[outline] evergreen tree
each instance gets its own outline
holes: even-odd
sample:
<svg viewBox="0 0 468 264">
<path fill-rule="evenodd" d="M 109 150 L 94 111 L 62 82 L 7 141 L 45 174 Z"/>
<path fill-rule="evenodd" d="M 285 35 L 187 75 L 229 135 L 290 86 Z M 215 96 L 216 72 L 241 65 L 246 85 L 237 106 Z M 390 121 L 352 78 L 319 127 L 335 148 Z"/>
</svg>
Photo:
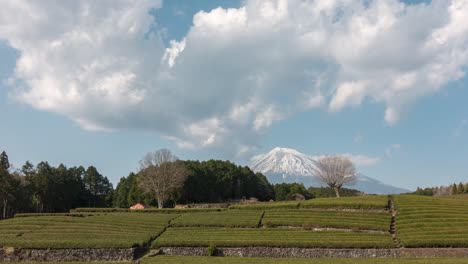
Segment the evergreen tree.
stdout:
<svg viewBox="0 0 468 264">
<path fill-rule="evenodd" d="M 26 178 L 31 178 L 36 172 L 36 170 L 33 164 L 28 161 L 26 161 L 26 163 L 22 166 L 21 171 Z"/>
<path fill-rule="evenodd" d="M 36 168 L 36 172 L 31 179 L 31 183 L 33 192 L 33 204 L 36 208 L 36 212 L 40 213 L 47 212 L 51 212 L 51 203 L 54 198 L 51 192 L 52 183 L 54 171 L 54 168 L 47 163 L 49 162 L 40 162 Z"/>
<path fill-rule="evenodd" d="M 119 182 L 114 192 L 113 201 L 113 207 L 122 208 L 128 208 L 133 205 L 137 203 L 142 203 L 148 205 L 156 205 L 156 201 L 151 195 L 147 195 L 142 192 L 138 186 L 137 179 L 137 175 L 131 172 L 128 177 L 122 177 Z"/>
<path fill-rule="evenodd" d="M 84 172 L 83 180 L 85 188 L 89 195 L 88 204 L 89 207 L 104 206 L 104 207 L 110 205 L 111 201 L 112 191 L 112 185 L 109 181 L 107 177 L 105 177 L 99 173 L 95 167 L 91 166 Z"/>
<path fill-rule="evenodd" d="M 255 173 L 247 167 L 238 166 L 229 161 L 213 160 L 207 161 L 182 161 L 189 172 L 189 174 L 184 183 L 183 189 L 179 201 L 186 203 L 195 203 L 220 202 L 234 200 L 238 200 L 244 197 L 249 198 L 254 197 L 262 201 L 267 201 L 274 198 L 274 191 L 272 186 L 264 175 L 260 173 Z"/>
<path fill-rule="evenodd" d="M 1 205 L 3 210 L 2 217 L 2 218 L 6 218 L 10 199 L 12 198 L 13 186 L 12 178 L 9 172 L 10 166 L 8 157 L 5 151 L 3 151 L 0 155 L 0 198 L 2 203 Z"/>
<path fill-rule="evenodd" d="M 451 194 L 454 195 L 458 194 L 458 189 L 457 184 L 454 183 L 452 186 Z"/>
<path fill-rule="evenodd" d="M 116 187 L 114 191 L 113 201 L 112 203 L 113 207 L 120 208 L 128 208 L 127 198 L 128 194 L 130 188 L 129 187 L 128 181 L 126 177 L 122 177 Z"/>
<path fill-rule="evenodd" d="M 0 168 L 1 172 L 8 171 L 10 167 L 9 159 L 8 156 L 5 151 L 1 151 L 3 152 L 0 155 Z"/>
<path fill-rule="evenodd" d="M 465 189 L 463 184 L 461 181 L 458 186 L 458 194 L 461 194 L 465 193 Z"/>
</svg>

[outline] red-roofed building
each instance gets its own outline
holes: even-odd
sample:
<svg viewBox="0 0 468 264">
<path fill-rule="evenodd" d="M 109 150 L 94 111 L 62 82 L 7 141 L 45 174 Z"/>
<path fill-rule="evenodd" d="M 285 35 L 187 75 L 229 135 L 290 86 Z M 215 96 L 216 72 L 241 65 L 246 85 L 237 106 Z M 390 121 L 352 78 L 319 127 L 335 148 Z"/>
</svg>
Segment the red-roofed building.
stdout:
<svg viewBox="0 0 468 264">
<path fill-rule="evenodd" d="M 130 210 L 141 210 L 146 208 L 150 208 L 151 207 L 140 203 L 138 203 L 130 207 Z"/>
</svg>

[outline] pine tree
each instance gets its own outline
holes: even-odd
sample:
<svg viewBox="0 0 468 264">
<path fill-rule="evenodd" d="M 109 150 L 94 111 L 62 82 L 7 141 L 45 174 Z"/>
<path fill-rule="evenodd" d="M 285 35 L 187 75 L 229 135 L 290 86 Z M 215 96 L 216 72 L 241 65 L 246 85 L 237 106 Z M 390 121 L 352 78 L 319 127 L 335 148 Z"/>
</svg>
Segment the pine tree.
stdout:
<svg viewBox="0 0 468 264">
<path fill-rule="evenodd" d="M 465 190 L 465 192 L 463 193 L 468 194 L 468 183 L 466 183 L 464 188 Z"/>
<path fill-rule="evenodd" d="M 8 156 L 4 150 L 0 155 L 0 168 L 1 172 L 8 171 L 10 167 Z"/>
<path fill-rule="evenodd" d="M 88 200 L 88 206 L 91 207 L 101 206 L 102 207 L 109 206 L 112 193 L 113 189 L 112 184 L 109 182 L 108 178 L 100 174 L 95 167 L 91 166 L 84 172 L 83 181 L 85 188 L 89 195 Z"/>
<path fill-rule="evenodd" d="M 9 199 L 11 195 L 11 176 L 9 172 L 10 165 L 9 162 L 7 154 L 6 154 L 4 150 L 0 155 L 0 187 L 1 185 L 0 192 L 0 199 L 2 204 L 1 205 L 3 209 L 3 215 L 2 213 L 3 218 L 6 218 L 7 214 L 8 205 Z"/>
<path fill-rule="evenodd" d="M 454 183 L 452 186 L 451 194 L 454 195 L 458 194 L 458 189 L 457 184 Z"/>
<path fill-rule="evenodd" d="M 465 189 L 463 184 L 461 181 L 458 186 L 458 193 L 461 194 L 465 193 Z"/>
</svg>

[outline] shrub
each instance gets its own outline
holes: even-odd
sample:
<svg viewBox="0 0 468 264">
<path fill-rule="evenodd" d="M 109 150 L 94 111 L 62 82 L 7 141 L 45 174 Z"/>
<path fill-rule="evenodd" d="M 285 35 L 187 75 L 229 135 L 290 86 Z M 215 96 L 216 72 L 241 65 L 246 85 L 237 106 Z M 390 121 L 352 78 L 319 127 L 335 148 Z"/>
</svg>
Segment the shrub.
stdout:
<svg viewBox="0 0 468 264">
<path fill-rule="evenodd" d="M 215 256 L 216 254 L 216 246 L 214 244 L 210 244 L 208 248 L 208 256 Z"/>
</svg>

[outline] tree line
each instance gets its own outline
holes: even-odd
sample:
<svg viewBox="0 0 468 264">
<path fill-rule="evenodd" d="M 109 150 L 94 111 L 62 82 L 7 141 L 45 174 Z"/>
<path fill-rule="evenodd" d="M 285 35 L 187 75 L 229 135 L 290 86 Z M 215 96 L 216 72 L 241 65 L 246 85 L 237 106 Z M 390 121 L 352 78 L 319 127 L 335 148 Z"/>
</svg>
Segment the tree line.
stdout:
<svg viewBox="0 0 468 264">
<path fill-rule="evenodd" d="M 28 161 L 19 169 L 13 169 L 10 165 L 7 154 L 3 151 L 0 156 L 0 200 L 1 218 L 11 217 L 16 213 L 24 213 L 29 212 L 44 213 L 67 212 L 71 209 L 79 207 L 112 207 L 127 208 L 136 203 L 142 203 L 155 206 L 164 207 L 172 206 L 176 203 L 208 203 L 230 201 L 253 197 L 263 201 L 275 199 L 274 189 L 265 176 L 259 173 L 255 173 L 245 166 L 239 166 L 229 161 L 214 160 L 204 161 L 182 161 L 173 156 L 172 162 L 159 162 L 157 168 L 166 167 L 171 168 L 172 164 L 183 169 L 183 180 L 178 182 L 178 186 L 159 186 L 169 191 L 165 196 L 158 195 L 150 190 L 149 186 L 155 186 L 148 182 L 148 176 L 145 180 L 145 173 L 151 174 L 155 167 L 149 162 L 148 155 L 142 160 L 140 170 L 136 173 L 131 173 L 126 177 L 122 177 L 114 190 L 108 178 L 99 173 L 95 167 L 91 166 L 86 169 L 82 166 L 68 168 L 62 164 L 55 167 L 44 161 L 34 165 Z M 175 176 L 168 171 L 158 176 L 163 184 L 174 183 Z"/>
<path fill-rule="evenodd" d="M 185 204 L 196 203 L 209 203 L 231 201 L 254 197 L 262 201 L 267 201 L 275 198 L 273 187 L 262 173 L 255 173 L 246 166 L 239 166 L 229 161 L 215 160 L 202 161 L 180 160 L 168 150 L 164 149 L 147 154 L 140 163 L 140 170 L 138 174 L 131 173 L 128 177 L 121 178 L 115 190 L 113 207 L 127 207 L 137 202 L 142 202 L 160 207 L 170 206 L 177 202 Z"/>
<path fill-rule="evenodd" d="M 68 212 L 71 208 L 82 207 L 110 207 L 127 208 L 136 203 L 141 203 L 160 207 L 171 207 L 178 203 L 186 204 L 195 203 L 211 203 L 242 200 L 252 198 L 262 201 L 274 200 L 278 201 L 319 197 L 339 196 L 341 191 L 343 196 L 360 195 L 358 191 L 342 188 L 343 185 L 355 180 L 356 174 L 353 164 L 345 158 L 329 157 L 317 161 L 317 177 L 329 186 L 328 188 L 305 188 L 304 184 L 292 183 L 270 184 L 263 174 L 253 172 L 249 167 L 237 165 L 229 161 L 215 160 L 201 161 L 181 160 L 165 148 L 157 151 L 146 154 L 140 162 L 139 171 L 122 178 L 114 189 L 108 178 L 104 176 L 92 165 L 86 169 L 82 166 L 68 167 L 62 164 L 55 167 L 44 161 L 34 165 L 28 161 L 19 169 L 12 169 L 6 153 L 2 152 L 0 156 L 0 200 L 1 218 L 11 217 L 16 213 L 32 212 L 43 213 Z"/>
<path fill-rule="evenodd" d="M 454 183 L 451 185 L 447 186 L 443 186 L 431 187 L 423 188 L 417 187 L 416 191 L 411 194 L 413 194 L 417 195 L 432 196 L 444 196 L 453 195 L 464 194 L 468 194 L 468 182 L 464 183 L 460 182 L 461 183 Z"/>
<path fill-rule="evenodd" d="M 238 166 L 229 161 L 212 160 L 206 161 L 181 161 L 167 149 L 163 149 L 146 154 L 140 162 L 140 170 L 138 175 L 131 174 L 126 178 L 122 178 L 116 188 L 114 207 L 127 207 L 135 202 L 143 200 L 147 203 L 155 205 L 156 201 L 159 208 L 178 202 L 183 203 L 209 203 L 238 200 L 253 197 L 261 201 L 275 200 L 280 201 L 298 199 L 310 199 L 316 197 L 329 197 L 333 196 L 340 197 L 340 192 L 345 196 L 359 195 L 359 191 L 342 188 L 343 185 L 354 182 L 358 177 L 353 163 L 345 157 L 324 157 L 315 162 L 316 168 L 314 173 L 323 183 L 327 184 L 329 188 L 312 189 L 306 190 L 303 184 L 295 183 L 288 184 L 286 183 L 271 185 L 263 174 L 251 171 L 249 167 Z"/>
<path fill-rule="evenodd" d="M 19 169 L 12 170 L 7 154 L 3 151 L 0 155 L 0 198 L 1 218 L 5 218 L 10 217 L 16 213 L 31 212 L 43 213 L 66 212 L 73 208 L 80 207 L 106 207 L 111 205 L 112 199 L 113 187 L 108 178 L 101 175 L 95 167 L 91 166 L 86 169 L 82 166 L 68 168 L 62 164 L 57 167 L 53 167 L 47 162 L 40 162 L 35 166 L 28 161 Z"/>
</svg>

